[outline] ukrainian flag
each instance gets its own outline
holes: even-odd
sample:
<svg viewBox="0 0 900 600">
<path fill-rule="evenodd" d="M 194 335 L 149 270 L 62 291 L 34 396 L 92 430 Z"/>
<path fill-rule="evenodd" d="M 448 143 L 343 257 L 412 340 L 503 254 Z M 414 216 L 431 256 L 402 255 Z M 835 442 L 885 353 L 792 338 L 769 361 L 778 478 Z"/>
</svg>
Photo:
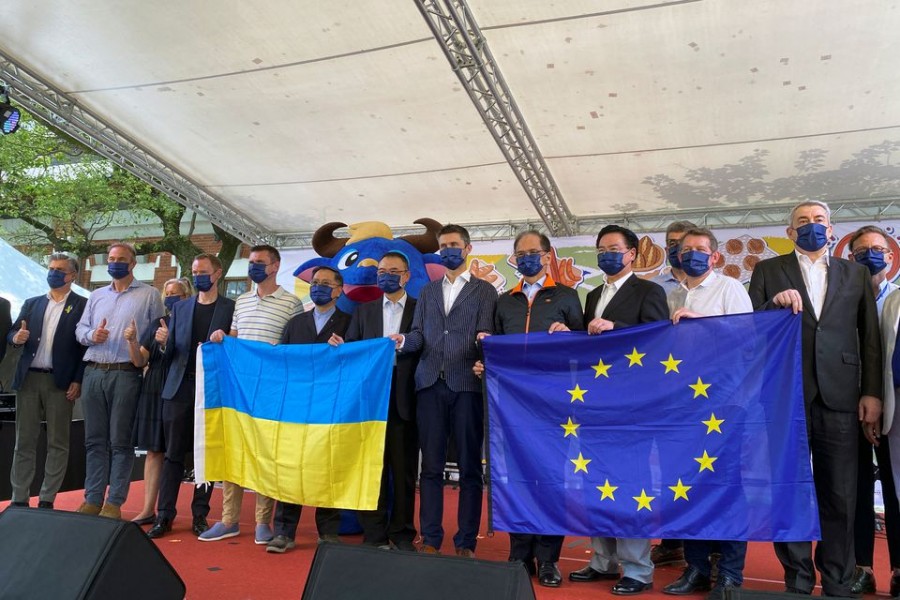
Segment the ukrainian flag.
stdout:
<svg viewBox="0 0 900 600">
<path fill-rule="evenodd" d="M 382 472 L 385 435 L 395 344 L 385 337 L 332 347 L 326 344 L 276 346 L 226 337 L 223 343 L 204 343 L 198 351 L 195 417 L 195 475 L 197 481 L 230 481 L 282 501 L 304 505 L 373 511 L 377 506 Z"/>
</svg>

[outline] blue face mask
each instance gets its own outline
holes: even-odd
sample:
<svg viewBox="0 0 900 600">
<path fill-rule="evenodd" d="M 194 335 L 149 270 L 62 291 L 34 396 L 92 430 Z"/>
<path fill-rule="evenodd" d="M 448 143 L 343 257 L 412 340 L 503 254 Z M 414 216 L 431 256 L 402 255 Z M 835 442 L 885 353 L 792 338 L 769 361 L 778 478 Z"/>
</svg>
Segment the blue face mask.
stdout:
<svg viewBox="0 0 900 600">
<path fill-rule="evenodd" d="M 248 275 L 251 280 L 255 283 L 259 284 L 266 280 L 268 276 L 266 272 L 267 265 L 258 263 L 250 263 L 248 270 Z"/>
<path fill-rule="evenodd" d="M 796 245 L 802 249 L 811 252 L 815 252 L 825 247 L 828 242 L 827 229 L 825 225 L 818 223 L 808 223 L 795 229 L 797 236 Z"/>
<path fill-rule="evenodd" d="M 464 264 L 465 259 L 462 255 L 462 248 L 456 248 L 448 247 L 440 249 L 439 253 L 443 266 L 452 271 Z"/>
<path fill-rule="evenodd" d="M 681 268 L 688 276 L 695 277 L 700 277 L 709 271 L 709 260 L 712 255 L 699 251 L 688 251 L 681 254 Z"/>
<path fill-rule="evenodd" d="M 388 294 L 396 292 L 401 289 L 400 281 L 401 275 L 397 274 L 383 273 L 377 275 L 377 284 L 378 288 L 385 293 Z"/>
<path fill-rule="evenodd" d="M 181 301 L 183 299 L 179 296 L 166 296 L 164 299 L 164 304 L 167 311 L 169 313 L 173 312 L 174 305 Z"/>
<path fill-rule="evenodd" d="M 681 269 L 682 265 L 679 252 L 680 247 L 677 244 L 670 247 L 667 252 L 668 256 L 668 260 L 671 267 L 675 269 Z"/>
<path fill-rule="evenodd" d="M 49 269 L 47 276 L 47 280 L 49 287 L 53 289 L 57 289 L 62 287 L 66 284 L 65 279 L 67 274 L 63 271 L 54 269 Z"/>
<path fill-rule="evenodd" d="M 520 257 L 517 257 L 517 269 L 524 277 L 531 277 L 540 273 L 543 267 L 541 254 L 526 254 Z"/>
<path fill-rule="evenodd" d="M 193 282 L 194 286 L 197 290 L 201 292 L 206 292 L 213 288 L 213 283 L 211 279 L 211 275 L 206 274 L 193 275 Z"/>
<path fill-rule="evenodd" d="M 606 252 L 598 255 L 598 266 L 602 271 L 608 275 L 615 275 L 622 271 L 625 266 L 623 261 L 624 253 L 618 252 Z"/>
<path fill-rule="evenodd" d="M 856 262 L 867 267 L 871 275 L 875 275 L 883 270 L 888 266 L 884 258 L 884 253 L 872 249 L 868 249 L 853 256 Z"/>
<path fill-rule="evenodd" d="M 108 264 L 108 272 L 110 276 L 114 279 L 123 279 L 129 275 L 129 264 L 121 262 L 113 262 Z"/>
<path fill-rule="evenodd" d="M 310 289 L 310 297 L 316 306 L 323 306 L 332 301 L 332 288 L 322 285 L 313 285 Z"/>
</svg>

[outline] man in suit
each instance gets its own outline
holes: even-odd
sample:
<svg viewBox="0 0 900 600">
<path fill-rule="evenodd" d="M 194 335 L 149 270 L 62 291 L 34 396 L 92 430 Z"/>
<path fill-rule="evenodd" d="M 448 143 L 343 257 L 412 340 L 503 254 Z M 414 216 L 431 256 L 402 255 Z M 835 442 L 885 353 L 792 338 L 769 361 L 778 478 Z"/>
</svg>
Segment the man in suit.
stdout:
<svg viewBox="0 0 900 600">
<path fill-rule="evenodd" d="M 415 488 L 418 465 L 414 372 L 418 363 L 418 354 L 411 353 L 397 355 L 393 373 L 386 430 L 384 465 L 378 508 L 373 511 L 358 511 L 357 515 L 362 526 L 365 544 L 384 548 L 392 546 L 403 551 L 416 551 L 413 542 L 417 533 L 414 522 Z M 383 298 L 359 305 L 352 318 L 346 334 L 346 342 L 384 337 L 399 333 L 407 333 L 411 326 L 417 301 L 407 295 L 404 288 L 410 278 L 408 258 L 400 252 L 385 253 L 378 265 L 377 284 L 384 294 Z M 336 345 L 345 341 L 337 334 L 333 334 L 329 343 Z M 388 499 L 392 494 L 393 501 L 389 507 Z"/>
<path fill-rule="evenodd" d="M 423 352 L 415 374 L 417 397 L 417 421 L 422 459 L 420 482 L 420 523 L 423 539 L 422 552 L 439 553 L 443 538 L 443 485 L 449 435 L 454 435 L 460 474 L 460 489 L 458 509 L 458 531 L 454 537 L 455 554 L 473 558 L 481 517 L 483 486 L 482 453 L 484 408 L 480 381 L 471 370 L 478 359 L 477 335 L 481 332 L 492 333 L 497 294 L 491 283 L 471 277 L 465 259 L 472 250 L 468 230 L 458 225 L 445 225 L 438 234 L 441 260 L 447 271 L 443 278 L 426 284 L 421 291 L 410 333 L 391 336 L 402 352 Z"/>
<path fill-rule="evenodd" d="M 161 327 L 157 332 L 157 338 L 169 366 L 162 393 L 163 405 L 162 411 L 165 452 L 157 504 L 157 519 L 147 535 L 151 538 L 161 537 L 171 530 L 176 513 L 177 497 L 185 470 L 185 455 L 193 450 L 197 347 L 201 344 L 208 342 L 213 332 L 226 329 L 231 326 L 235 304 L 233 300 L 219 295 L 217 283 L 223 275 L 222 263 L 219 258 L 210 254 L 197 255 L 192 264 L 193 283 L 199 294 L 175 304 L 171 314 L 169 327 Z M 212 484 L 195 488 L 192 506 L 192 531 L 199 536 L 209 528 L 206 518 L 210 510 L 209 501 L 212 490 Z"/>
<path fill-rule="evenodd" d="M 15 346 L 23 346 L 12 387 L 17 393 L 16 406 L 16 443 L 11 473 L 12 505 L 28 506 L 31 486 L 35 472 L 36 450 L 42 419 L 47 421 L 47 454 L 38 506 L 42 508 L 53 508 L 55 497 L 64 479 L 68 463 L 70 431 L 74 403 L 80 395 L 84 366 L 82 359 L 86 349 L 76 340 L 75 331 L 88 299 L 71 292 L 72 283 L 77 279 L 79 268 L 78 261 L 63 254 L 53 254 L 50 260 L 47 280 L 50 287 L 48 294 L 26 299 L 14 328 L 8 334 L 8 341 Z"/>
<path fill-rule="evenodd" d="M 0 335 L 2 340 L 6 340 L 11 327 L 11 306 L 9 301 L 4 298 L 0 297 Z M 5 356 L 6 348 L 6 344 L 0 344 L 0 363 Z"/>
<path fill-rule="evenodd" d="M 589 334 L 601 334 L 605 331 L 668 319 L 669 315 L 665 292 L 660 285 L 637 277 L 633 272 L 633 264 L 637 254 L 638 238 L 632 230 L 616 225 L 608 225 L 599 232 L 596 243 L 599 267 L 606 275 L 605 284 L 588 293 L 583 319 Z M 650 558 L 650 540 L 601 537 L 591 537 L 594 552 L 589 565 L 568 575 L 573 582 L 585 582 L 603 579 L 618 579 L 618 565 L 622 564 L 623 574 L 611 591 L 618 595 L 634 595 L 650 589 L 652 585 L 654 566 Z"/>
<path fill-rule="evenodd" d="M 335 333 L 343 338 L 350 323 L 351 316 L 336 308 L 336 303 L 341 294 L 343 283 L 343 276 L 338 271 L 328 267 L 319 267 L 313 271 L 310 283 L 310 296 L 315 306 L 314 310 L 295 315 L 287 324 L 281 342 L 283 344 L 302 344 L 327 343 Z M 303 506 L 277 501 L 274 517 L 274 536 L 266 547 L 266 552 L 281 554 L 294 547 L 296 531 Z M 320 542 L 337 542 L 340 528 L 340 510 L 320 507 L 316 509 L 315 519 Z"/>
<path fill-rule="evenodd" d="M 557 284 L 547 271 L 552 257 L 550 240 L 544 234 L 534 230 L 519 233 L 514 242 L 514 252 L 518 272 L 523 276 L 515 287 L 498 298 L 494 324 L 494 333 L 499 335 L 520 333 L 583 330 L 581 302 L 575 289 Z M 539 584 L 546 587 L 557 587 L 561 585 L 562 577 L 557 565 L 564 540 L 562 535 L 544 535 L 510 532 L 510 561 L 522 561 L 529 573 L 538 577 Z M 481 378 L 484 370 L 483 361 L 477 361 L 472 371 Z"/>
<path fill-rule="evenodd" d="M 868 270 L 861 265 L 829 255 L 827 246 L 832 234 L 829 207 L 823 202 L 807 201 L 799 204 L 791 211 L 787 234 L 796 246 L 795 252 L 762 261 L 754 268 L 749 291 L 755 309 L 790 308 L 795 313 L 802 312 L 802 367 L 807 424 L 823 539 L 816 545 L 815 564 L 821 575 L 823 595 L 850 597 L 855 564 L 853 526 L 856 500 L 859 424 L 870 443 L 877 439 L 882 395 L 882 350 L 875 302 Z M 775 543 L 776 554 L 784 567 L 787 592 L 810 594 L 816 582 L 810 542 Z"/>
</svg>

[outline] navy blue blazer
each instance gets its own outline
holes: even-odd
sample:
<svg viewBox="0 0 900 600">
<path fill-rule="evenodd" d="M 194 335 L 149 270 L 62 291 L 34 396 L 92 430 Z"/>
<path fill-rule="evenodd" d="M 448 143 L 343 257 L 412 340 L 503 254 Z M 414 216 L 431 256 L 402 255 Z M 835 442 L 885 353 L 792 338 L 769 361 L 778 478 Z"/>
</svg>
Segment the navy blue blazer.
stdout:
<svg viewBox="0 0 900 600">
<path fill-rule="evenodd" d="M 4 298 L 0 297 L 0 339 L 6 340 L 11 327 L 11 306 L 9 301 Z M 0 346 L 0 361 L 2 361 L 5 355 L 7 344 L 3 343 Z"/>
<path fill-rule="evenodd" d="M 334 332 L 343 338 L 351 321 L 350 315 L 338 309 L 333 313 L 320 332 L 316 332 L 314 316 L 315 309 L 295 315 L 287 324 L 281 340 L 281 344 L 305 344 L 326 343 Z"/>
<path fill-rule="evenodd" d="M 411 331 L 406 334 L 402 352 L 422 352 L 415 376 L 416 390 L 425 389 L 435 384 L 442 373 L 448 387 L 455 392 L 482 392 L 481 380 L 473 374 L 472 367 L 481 356 L 475 339 L 479 332 L 493 333 L 494 314 L 499 294 L 492 285 L 473 276 L 462 288 L 448 315 L 444 314 L 442 279 L 428 283 L 422 288 L 417 302 Z"/>
<path fill-rule="evenodd" d="M 197 303 L 198 297 L 196 295 L 175 304 L 170 318 L 169 329 L 169 337 L 167 341 L 165 355 L 169 368 L 162 394 L 163 400 L 170 400 L 175 397 L 184 377 L 191 354 L 191 347 L 194 309 Z M 210 334 L 220 329 L 227 333 L 230 331 L 235 305 L 235 301 L 219 294 L 214 310 L 210 327 L 206 334 L 204 342 L 208 342 Z"/>
<path fill-rule="evenodd" d="M 75 329 L 81 317 L 87 302 L 86 298 L 71 291 L 64 307 L 51 344 L 54 383 L 60 390 L 66 390 L 72 382 L 80 383 L 83 377 L 84 367 L 83 358 L 86 348 L 79 343 L 75 336 Z M 23 348 L 11 389 L 18 390 L 23 383 L 41 342 L 44 315 L 49 301 L 46 294 L 26 300 L 17 319 L 8 333 L 7 340 L 11 344 L 24 319 L 30 335 Z"/>
</svg>

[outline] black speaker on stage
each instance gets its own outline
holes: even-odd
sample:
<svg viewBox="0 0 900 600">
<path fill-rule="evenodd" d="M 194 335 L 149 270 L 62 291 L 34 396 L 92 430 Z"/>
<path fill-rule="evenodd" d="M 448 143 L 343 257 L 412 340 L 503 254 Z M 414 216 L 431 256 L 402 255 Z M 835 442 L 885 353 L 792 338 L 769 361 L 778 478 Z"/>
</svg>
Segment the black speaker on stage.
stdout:
<svg viewBox="0 0 900 600">
<path fill-rule="evenodd" d="M 54 510 L 11 507 L 0 513 L 0 599 L 102 600 L 120 598 L 131 600 L 182 600 L 185 595 L 184 583 L 154 544 L 137 525 L 129 522 Z"/>
<path fill-rule="evenodd" d="M 361 598 L 401 600 L 427 598 L 431 600 L 456 599 L 477 600 L 535 600 L 534 592 L 530 578 L 521 563 L 494 562 L 474 559 L 384 550 L 356 545 L 325 543 L 318 546 L 302 596 L 302 600 L 357 600 Z"/>
<path fill-rule="evenodd" d="M 741 588 L 726 588 L 724 596 L 725 600 L 797 600 L 799 595 L 789 593 L 782 591 L 767 591 L 749 590 Z M 823 595 L 818 597 L 820 599 L 829 597 Z"/>
</svg>

